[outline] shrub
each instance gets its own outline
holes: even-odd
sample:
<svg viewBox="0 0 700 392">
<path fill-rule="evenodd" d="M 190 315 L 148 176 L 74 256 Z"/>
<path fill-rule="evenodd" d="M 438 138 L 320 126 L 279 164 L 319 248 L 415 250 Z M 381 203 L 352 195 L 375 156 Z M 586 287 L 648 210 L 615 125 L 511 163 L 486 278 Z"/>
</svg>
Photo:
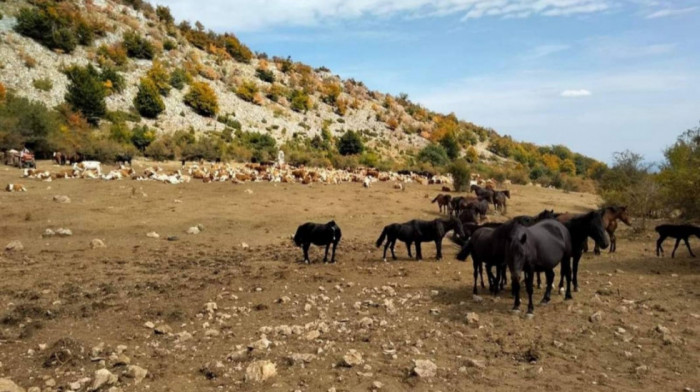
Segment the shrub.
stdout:
<svg viewBox="0 0 700 392">
<path fill-rule="evenodd" d="M 40 79 L 34 79 L 33 82 L 33 86 L 37 89 L 43 91 L 49 91 L 52 89 L 53 85 L 51 79 L 47 78 L 42 78 Z"/>
<path fill-rule="evenodd" d="M 274 138 L 267 134 L 263 134 L 255 132 L 239 132 L 237 132 L 238 141 L 237 139 L 238 144 L 246 147 L 252 150 L 252 159 L 257 162 L 264 162 L 273 161 L 276 157 L 277 151 L 276 142 Z"/>
<path fill-rule="evenodd" d="M 218 111 L 218 100 L 216 95 L 212 88 L 206 82 L 195 82 L 191 84 L 189 92 L 184 96 L 184 103 L 193 108 L 200 115 L 211 117 L 215 115 Z"/>
<path fill-rule="evenodd" d="M 181 90 L 187 84 L 191 82 L 191 78 L 189 74 L 185 70 L 181 68 L 177 68 L 172 71 L 170 78 L 170 85 L 174 88 Z"/>
<path fill-rule="evenodd" d="M 446 151 L 441 145 L 432 143 L 422 149 L 419 153 L 417 157 L 420 162 L 429 163 L 434 166 L 443 166 L 449 163 L 449 158 Z"/>
<path fill-rule="evenodd" d="M 157 161 L 171 160 L 175 158 L 175 151 L 174 146 L 172 142 L 169 138 L 162 137 L 157 139 L 145 148 L 144 153 L 145 156 Z"/>
<path fill-rule="evenodd" d="M 241 43 L 238 38 L 234 36 L 229 34 L 225 34 L 223 38 L 223 45 L 227 52 L 232 57 L 236 60 L 243 63 L 249 63 L 253 56 L 253 54 L 249 48 Z"/>
<path fill-rule="evenodd" d="M 275 82 L 275 78 L 274 73 L 270 70 L 263 69 L 261 68 L 257 68 L 256 71 L 256 76 L 261 80 L 269 83 L 273 83 Z"/>
<path fill-rule="evenodd" d="M 78 40 L 74 31 L 74 25 L 71 15 L 57 11 L 53 2 L 47 2 L 45 3 L 40 3 L 37 8 L 25 8 L 21 9 L 17 17 L 17 23 L 14 28 L 18 33 L 31 38 L 51 49 L 57 49 L 67 53 L 72 52 L 78 44 Z"/>
<path fill-rule="evenodd" d="M 151 42 L 143 37 L 137 32 L 125 32 L 123 36 L 123 45 L 126 50 L 128 57 L 140 59 L 152 59 L 154 55 L 154 48 Z"/>
<path fill-rule="evenodd" d="M 141 79 L 138 91 L 133 101 L 135 107 L 142 116 L 149 118 L 156 118 L 159 114 L 165 110 L 165 105 L 160 95 L 156 85 L 150 78 L 146 77 Z"/>
<path fill-rule="evenodd" d="M 110 46 L 104 44 L 100 46 L 97 50 L 98 58 L 98 63 L 103 66 L 110 62 L 117 66 L 121 66 L 127 63 L 128 59 L 127 52 L 122 44 L 118 43 Z"/>
<path fill-rule="evenodd" d="M 664 152 L 666 162 L 662 165 L 658 180 L 662 187 L 662 191 L 670 207 L 682 210 L 684 218 L 697 219 L 700 215 L 700 170 L 700 126 L 687 131 L 678 137 L 676 143 Z"/>
<path fill-rule="evenodd" d="M 7 92 L 5 87 L 4 84 L 0 83 L 0 102 L 3 102 L 6 98 Z"/>
<path fill-rule="evenodd" d="M 163 49 L 167 51 L 170 51 L 177 48 L 177 42 L 171 39 L 166 39 L 163 43 Z"/>
<path fill-rule="evenodd" d="M 135 126 L 132 130 L 132 134 L 131 141 L 133 145 L 141 151 L 144 151 L 155 139 L 155 131 L 151 130 L 145 125 L 141 126 Z"/>
<path fill-rule="evenodd" d="M 13 93 L 4 93 L 4 88 L 0 83 L 0 130 L 0 150 L 4 151 L 11 148 L 16 148 L 24 144 L 39 156 L 50 156 L 51 149 L 48 139 L 52 133 L 61 128 L 62 122 L 59 115 L 54 111 L 47 108 L 45 104 L 38 101 L 31 101 L 27 98 L 15 96 Z"/>
<path fill-rule="evenodd" d="M 168 95 L 171 88 L 170 81 L 170 76 L 167 72 L 163 65 L 158 61 L 154 61 L 151 68 L 149 70 L 146 75 L 154 84 L 160 94 L 164 96 Z"/>
<path fill-rule="evenodd" d="M 96 137 L 89 137 L 84 141 L 79 150 L 80 154 L 89 159 L 107 163 L 111 163 L 115 161 L 117 156 L 123 152 L 124 147 L 117 142 L 109 139 L 94 138 Z"/>
<path fill-rule="evenodd" d="M 479 160 L 479 155 L 476 149 L 472 146 L 471 146 L 467 148 L 465 156 L 466 161 L 470 163 L 477 163 Z"/>
<path fill-rule="evenodd" d="M 245 101 L 249 102 L 253 102 L 255 95 L 259 91 L 257 86 L 254 82 L 250 81 L 244 81 L 236 90 L 236 95 Z"/>
<path fill-rule="evenodd" d="M 113 123 L 110 127 L 109 135 L 109 139 L 113 140 L 119 143 L 124 144 L 131 143 L 132 138 L 133 134 L 131 128 L 130 130 L 125 123 L 121 122 L 122 123 Z"/>
<path fill-rule="evenodd" d="M 296 89 L 291 92 L 289 97 L 290 105 L 291 109 L 298 112 L 304 112 L 308 111 L 311 107 L 311 100 L 309 96 L 302 90 L 296 90 Z"/>
<path fill-rule="evenodd" d="M 167 25 L 171 25 L 174 23 L 174 19 L 168 6 L 162 6 L 158 5 L 156 8 L 156 14 L 159 20 L 163 22 Z"/>
<path fill-rule="evenodd" d="M 282 85 L 277 83 L 273 83 L 267 90 L 266 97 L 272 101 L 277 102 L 280 96 L 282 96 L 286 94 L 286 89 Z"/>
<path fill-rule="evenodd" d="M 452 175 L 454 183 L 454 190 L 458 192 L 466 191 L 469 186 L 470 182 L 470 171 L 466 161 L 461 159 L 453 162 L 450 166 L 448 170 L 451 175 Z"/>
<path fill-rule="evenodd" d="M 351 130 L 345 133 L 338 141 L 338 146 L 337 144 L 338 152 L 342 155 L 353 155 L 362 153 L 364 151 L 364 147 L 363 143 L 359 134 Z"/>
<path fill-rule="evenodd" d="M 122 123 L 126 121 L 135 122 L 141 122 L 141 116 L 136 112 L 112 111 L 107 111 L 105 115 L 105 119 L 113 123 Z"/>
<path fill-rule="evenodd" d="M 448 157 L 452 160 L 456 159 L 459 155 L 460 149 L 459 145 L 452 133 L 448 133 L 439 140 L 440 145 L 444 148 L 446 152 Z"/>
<path fill-rule="evenodd" d="M 66 73 L 70 82 L 66 94 L 65 99 L 75 110 L 80 111 L 85 118 L 90 124 L 97 125 L 101 117 L 105 114 L 106 110 L 105 97 L 107 92 L 104 86 L 99 73 L 91 64 L 85 67 L 74 66 L 66 70 Z"/>
<path fill-rule="evenodd" d="M 109 90 L 115 91 L 119 93 L 123 91 L 126 86 L 125 80 L 123 76 L 115 69 L 111 67 L 106 67 L 101 71 L 100 77 L 103 82 L 106 89 Z"/>
</svg>

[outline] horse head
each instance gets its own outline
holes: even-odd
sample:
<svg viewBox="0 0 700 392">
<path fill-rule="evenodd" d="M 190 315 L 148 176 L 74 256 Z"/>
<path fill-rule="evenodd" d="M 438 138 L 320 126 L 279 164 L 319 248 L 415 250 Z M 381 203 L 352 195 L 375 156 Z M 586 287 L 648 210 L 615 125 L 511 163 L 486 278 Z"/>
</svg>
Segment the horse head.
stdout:
<svg viewBox="0 0 700 392">
<path fill-rule="evenodd" d="M 506 253 L 511 260 L 517 271 L 518 270 L 522 270 L 522 267 L 530 257 L 532 252 L 531 248 L 528 244 L 530 239 L 526 227 L 516 222 L 515 222 L 512 227 L 508 236 Z"/>
<path fill-rule="evenodd" d="M 592 211 L 584 216 L 587 226 L 587 232 L 588 236 L 592 237 L 596 243 L 601 249 L 605 249 L 609 246 L 610 242 L 606 232 L 605 231 L 605 227 L 603 221 L 602 214 L 597 211 Z"/>
</svg>

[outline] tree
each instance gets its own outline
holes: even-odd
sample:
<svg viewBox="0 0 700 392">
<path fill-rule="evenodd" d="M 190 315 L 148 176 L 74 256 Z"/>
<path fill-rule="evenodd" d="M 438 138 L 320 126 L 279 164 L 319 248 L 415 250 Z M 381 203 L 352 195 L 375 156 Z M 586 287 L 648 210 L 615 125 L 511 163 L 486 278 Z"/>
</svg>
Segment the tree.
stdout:
<svg viewBox="0 0 700 392">
<path fill-rule="evenodd" d="M 170 77 L 164 67 L 160 61 L 154 61 L 146 76 L 153 81 L 159 93 L 164 96 L 168 96 L 169 92 L 171 88 L 170 81 Z"/>
<path fill-rule="evenodd" d="M 90 64 L 85 67 L 73 66 L 66 71 L 70 83 L 66 91 L 65 99 L 75 110 L 80 111 L 90 124 L 95 125 L 99 124 L 99 119 L 104 116 L 106 109 L 105 99 L 107 92 L 104 86 L 100 75 L 96 69 Z"/>
<path fill-rule="evenodd" d="M 295 111 L 300 112 L 304 112 L 308 111 L 311 107 L 311 100 L 307 93 L 302 90 L 293 90 L 290 95 L 289 100 L 290 98 L 290 107 Z"/>
<path fill-rule="evenodd" d="M 155 118 L 165 110 L 165 105 L 154 82 L 150 78 L 146 77 L 142 78 L 136 95 L 133 102 L 136 109 L 143 116 L 149 118 Z"/>
<path fill-rule="evenodd" d="M 652 165 L 644 162 L 641 155 L 628 151 L 614 153 L 614 165 L 604 173 L 600 181 L 601 194 L 606 204 L 615 205 L 626 205 L 631 214 L 645 218 L 655 213 L 661 209 L 659 188 L 651 171 Z M 642 222 L 642 229 L 645 223 L 644 218 Z"/>
<path fill-rule="evenodd" d="M 467 149 L 466 153 L 465 158 L 467 162 L 472 163 L 477 163 L 479 159 L 479 155 L 475 148 L 471 146 Z"/>
<path fill-rule="evenodd" d="M 447 133 L 443 138 L 439 140 L 440 145 L 444 148 L 449 158 L 452 160 L 456 159 L 459 155 L 460 151 L 460 147 L 456 139 L 452 133 Z"/>
<path fill-rule="evenodd" d="M 443 166 L 449 163 L 449 158 L 446 151 L 441 145 L 432 143 L 425 147 L 419 152 L 418 156 L 418 160 L 422 162 L 426 162 L 431 164 L 434 166 Z"/>
<path fill-rule="evenodd" d="M 138 32 L 126 32 L 123 36 L 123 45 L 126 49 L 128 56 L 133 58 L 142 59 L 147 59 L 149 60 L 153 58 L 155 50 L 150 41 L 144 38 Z"/>
<path fill-rule="evenodd" d="M 452 175 L 454 184 L 454 190 L 458 192 L 466 191 L 470 183 L 470 173 L 469 168 L 466 161 L 461 159 L 455 161 L 450 165 L 449 169 L 449 173 Z"/>
<path fill-rule="evenodd" d="M 135 126 L 132 131 L 132 135 L 131 140 L 134 145 L 142 152 L 155 140 L 155 132 L 151 130 L 145 125 L 141 126 Z"/>
<path fill-rule="evenodd" d="M 218 100 L 215 92 L 206 82 L 193 82 L 190 86 L 189 92 L 184 96 L 184 103 L 193 108 L 199 115 L 210 117 L 214 116 L 218 111 Z"/>
<path fill-rule="evenodd" d="M 353 155 L 362 153 L 364 151 L 364 147 L 363 143 L 359 134 L 351 130 L 345 133 L 338 141 L 338 150 L 341 155 Z"/>
<path fill-rule="evenodd" d="M 685 132 L 679 136 L 675 144 L 667 149 L 664 154 L 666 159 L 661 168 L 658 179 L 662 187 L 662 192 L 669 205 L 682 211 L 686 218 L 700 218 L 700 171 L 700 126 Z"/>
<path fill-rule="evenodd" d="M 560 173 L 565 173 L 571 175 L 576 175 L 576 167 L 574 162 L 570 159 L 566 159 L 561 162 L 560 169 Z"/>
</svg>

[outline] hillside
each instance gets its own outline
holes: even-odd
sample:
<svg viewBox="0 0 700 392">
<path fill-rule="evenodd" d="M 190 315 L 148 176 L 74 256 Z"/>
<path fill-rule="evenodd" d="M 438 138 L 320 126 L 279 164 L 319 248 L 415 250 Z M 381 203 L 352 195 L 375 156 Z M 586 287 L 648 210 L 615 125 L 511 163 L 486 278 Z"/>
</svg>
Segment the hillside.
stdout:
<svg viewBox="0 0 700 392">
<path fill-rule="evenodd" d="M 270 153 L 259 153 L 273 143 L 252 134 L 269 135 L 274 141 L 272 148 L 284 148 L 296 163 L 345 165 L 358 163 L 335 157 L 335 142 L 351 129 L 360 135 L 366 148 L 349 152 L 358 155 L 359 164 L 389 168 L 416 167 L 439 170 L 458 156 L 465 156 L 470 163 L 483 162 L 479 169 L 507 166 L 509 171 L 499 176 L 516 177 L 519 182 L 542 179 L 547 186 L 559 175 L 593 177 L 591 169 L 601 164 L 561 146 L 544 147 L 514 142 L 489 129 L 426 109 L 403 95 L 397 97 L 370 90 L 360 81 L 342 79 L 324 67 L 316 68 L 287 59 L 254 53 L 233 35 L 212 33 L 199 23 L 175 22 L 166 7 L 154 7 L 139 0 L 117 2 L 110 0 L 23 1 L 9 0 L 0 3 L 0 68 L 0 82 L 11 95 L 43 103 L 49 108 L 58 107 L 68 131 L 79 135 L 51 137 L 42 149 L 115 151 L 121 149 L 105 142 L 94 148 L 81 145 L 80 140 L 99 139 L 130 145 L 135 133 L 142 132 L 150 137 L 143 143 L 133 142 L 137 148 L 154 158 L 173 158 L 187 152 L 182 139 L 192 140 L 216 136 L 215 154 L 234 159 L 269 158 Z M 69 99 L 71 78 L 96 78 L 105 86 L 94 101 L 104 100 L 104 106 L 94 115 L 74 100 L 93 101 L 89 98 Z M 185 101 L 195 86 L 208 89 L 197 98 L 213 96 L 212 106 L 205 108 Z M 87 127 L 67 114 L 68 110 L 80 113 L 93 127 L 80 133 L 76 128 Z M 135 100 L 141 90 L 160 92 L 155 97 L 146 95 L 138 108 Z M 82 73 L 70 67 L 93 64 L 96 69 Z M 146 146 L 162 135 L 166 139 L 148 152 Z M 18 139 L 6 136 L 1 147 L 10 148 Z"/>
</svg>

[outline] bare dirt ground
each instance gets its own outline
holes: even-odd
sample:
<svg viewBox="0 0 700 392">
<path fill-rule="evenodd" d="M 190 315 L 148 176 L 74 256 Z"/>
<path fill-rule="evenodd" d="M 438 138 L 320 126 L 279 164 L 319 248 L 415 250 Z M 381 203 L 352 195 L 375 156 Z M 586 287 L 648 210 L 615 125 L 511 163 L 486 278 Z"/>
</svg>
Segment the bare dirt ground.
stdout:
<svg viewBox="0 0 700 392">
<path fill-rule="evenodd" d="M 700 327 L 700 265 L 680 248 L 675 259 L 655 257 L 653 231 L 634 236 L 627 227 L 620 228 L 617 254 L 584 255 L 579 274 L 581 289 L 570 302 L 555 294 L 551 305 L 536 307 L 534 320 L 510 312 L 513 303 L 508 292 L 493 297 L 481 290 L 481 297 L 472 298 L 472 264 L 454 261 L 457 247 L 446 240 L 443 261 L 435 262 L 433 244 L 423 245 L 424 262 L 408 260 L 404 245 L 397 245 L 398 261 L 385 263 L 373 244 L 385 223 L 437 216 L 437 206 L 428 201 L 441 187 L 409 185 L 405 191 L 394 190 L 390 184 L 377 184 L 366 190 L 359 184 L 336 185 L 193 183 L 178 185 L 130 181 L 61 180 L 46 182 L 19 179 L 19 170 L 0 166 L 0 185 L 23 183 L 28 193 L 0 193 L 0 246 L 19 239 L 25 250 L 0 253 L 0 374 L 25 388 L 38 387 L 43 391 L 90 390 L 96 370 L 105 367 L 119 379 L 101 390 L 147 391 L 365 391 L 380 388 L 389 391 L 536 390 L 700 391 Z M 583 211 L 598 204 L 597 196 L 513 185 L 509 215 L 534 214 L 547 207 L 562 211 Z M 301 264 L 301 250 L 292 246 L 290 236 L 301 222 L 336 220 L 343 232 L 336 265 L 320 263 L 322 250 L 313 248 L 311 265 Z M 278 374 L 261 383 L 245 380 L 246 368 L 258 359 L 274 362 Z M 423 378 L 411 374 L 414 360 L 428 359 L 437 365 L 436 376 Z M 148 377 L 138 384 L 126 375 L 128 363 L 148 370 Z M 73 236 L 42 238 L 45 229 L 71 228 Z M 352 349 L 361 355 L 363 363 L 342 367 L 343 358 Z M 198 235 L 187 235 L 184 231 L 200 223 L 205 229 Z M 52 201 L 54 195 L 68 195 L 72 202 L 65 204 Z M 102 239 L 107 248 L 90 249 L 92 239 Z M 469 311 L 479 316 L 476 323 L 466 322 Z M 160 234 L 159 240 L 145 236 L 152 230 Z M 600 321 L 590 321 L 595 312 L 601 312 Z M 544 290 L 535 290 L 537 302 Z M 145 323 L 153 323 L 161 334 Z"/>
</svg>

